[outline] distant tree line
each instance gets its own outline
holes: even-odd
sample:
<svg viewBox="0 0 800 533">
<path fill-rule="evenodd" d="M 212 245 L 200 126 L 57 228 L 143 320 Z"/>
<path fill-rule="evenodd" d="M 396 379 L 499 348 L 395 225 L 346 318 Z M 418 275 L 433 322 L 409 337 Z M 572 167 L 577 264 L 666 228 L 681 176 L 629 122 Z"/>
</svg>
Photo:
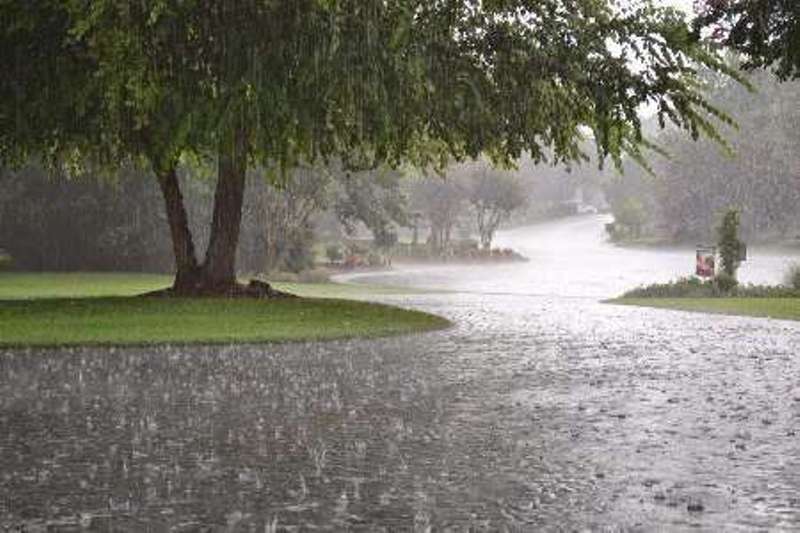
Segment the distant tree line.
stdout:
<svg viewBox="0 0 800 533">
<path fill-rule="evenodd" d="M 40 165 L 32 163 L 15 170 L 0 169 L 0 245 L 13 259 L 14 268 L 26 270 L 109 270 L 168 272 L 175 268 L 166 216 L 157 182 L 144 176 L 145 171 L 135 167 L 123 168 L 112 176 L 86 175 L 79 179 L 53 175 Z M 400 191 L 400 174 L 380 171 L 348 173 L 334 167 L 299 167 L 277 182 L 268 176 L 269 170 L 256 168 L 248 173 L 247 180 L 251 193 L 244 200 L 240 241 L 236 258 L 241 270 L 246 272 L 299 271 L 313 266 L 314 223 L 323 211 L 330 211 L 334 222 L 345 230 L 361 223 L 377 234 L 387 233 L 392 224 L 405 222 L 405 197 Z M 187 165 L 179 168 L 178 175 L 186 202 L 189 226 L 201 251 L 207 246 L 209 238 L 208 225 L 213 213 L 214 186 L 205 166 Z"/>
<path fill-rule="evenodd" d="M 480 249 L 490 250 L 495 233 L 513 214 L 528 203 L 529 195 L 524 185 L 525 177 L 518 172 L 497 168 L 486 160 L 450 165 L 442 175 L 426 176 L 410 182 L 410 206 L 425 222 L 428 228 L 427 242 L 435 254 L 446 254 L 452 246 L 456 233 L 463 235 L 477 234 Z"/>
<path fill-rule="evenodd" d="M 525 184 L 536 180 L 517 171 L 499 170 L 486 161 L 449 166 L 443 175 L 435 173 L 414 179 L 400 171 L 383 168 L 358 172 L 345 170 L 341 164 L 298 167 L 278 181 L 269 174 L 275 169 L 251 169 L 246 176 L 250 193 L 244 199 L 237 262 L 243 272 L 299 272 L 315 266 L 314 243 L 323 239 L 341 241 L 369 234 L 376 249 L 388 252 L 397 243 L 400 230 L 408 231 L 415 225 L 434 256 L 448 253 L 455 237 L 475 236 L 482 249 L 490 249 L 496 230 L 529 201 L 530 191 Z M 15 268 L 27 270 L 108 270 L 170 272 L 174 267 L 168 225 L 157 182 L 148 178 L 140 167 L 126 167 L 111 176 L 86 174 L 79 179 L 53 175 L 33 162 L 16 170 L 0 169 L 0 247 L 13 256 Z M 214 192 L 209 165 L 197 162 L 179 167 L 178 176 L 186 205 L 189 227 L 201 252 L 208 244 Z M 320 220 L 324 220 L 322 231 L 316 231 Z"/>
<path fill-rule="evenodd" d="M 617 222 L 613 233 L 621 239 L 655 237 L 669 241 L 709 240 L 723 212 L 732 207 L 741 212 L 741 230 L 746 239 L 765 240 L 795 238 L 800 230 L 797 206 L 800 201 L 800 153 L 796 150 L 800 139 L 800 82 L 779 83 L 767 71 L 757 70 L 747 76 L 757 92 L 750 92 L 743 86 L 709 74 L 706 81 L 711 101 L 720 108 L 729 110 L 738 123 L 738 129 L 730 128 L 723 132 L 730 145 L 728 150 L 713 142 L 705 140 L 693 141 L 675 131 L 665 130 L 655 137 L 657 144 L 666 150 L 668 157 L 654 156 L 651 161 L 652 174 L 633 162 L 626 163 L 623 176 L 607 173 L 605 191 Z"/>
<path fill-rule="evenodd" d="M 4 169 L 0 171 L 0 246 L 10 254 L 15 268 L 30 270 L 121 270 L 166 271 L 172 268 L 170 243 L 157 184 L 153 181 L 140 179 L 135 170 L 123 169 L 114 181 L 103 181 L 90 177 L 70 179 L 50 175 L 38 165 L 32 164 L 15 171 Z"/>
</svg>

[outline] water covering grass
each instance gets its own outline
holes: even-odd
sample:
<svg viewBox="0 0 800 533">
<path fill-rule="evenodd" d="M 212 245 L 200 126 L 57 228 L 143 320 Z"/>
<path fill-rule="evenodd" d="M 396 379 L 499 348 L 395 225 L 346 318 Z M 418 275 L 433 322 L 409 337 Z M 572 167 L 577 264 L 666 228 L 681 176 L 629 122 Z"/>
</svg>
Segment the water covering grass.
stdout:
<svg viewBox="0 0 800 533">
<path fill-rule="evenodd" d="M 295 293 L 306 298 L 285 300 L 130 298 L 135 295 L 165 287 L 171 281 L 165 276 L 138 274 L 34 274 L 0 273 L 0 346 L 132 345 L 168 343 L 209 343 L 298 341 L 380 336 L 432 330 L 449 326 L 449 321 L 430 314 L 356 300 L 391 292 L 389 288 L 336 284 L 276 284 L 277 288 Z"/>
<path fill-rule="evenodd" d="M 692 297 L 667 298 L 651 297 L 638 298 L 633 297 L 625 297 L 609 301 L 610 303 L 687 311 L 761 317 L 768 317 L 777 319 L 800 320 L 800 298 L 794 297 L 702 297 L 698 298 Z"/>
</svg>

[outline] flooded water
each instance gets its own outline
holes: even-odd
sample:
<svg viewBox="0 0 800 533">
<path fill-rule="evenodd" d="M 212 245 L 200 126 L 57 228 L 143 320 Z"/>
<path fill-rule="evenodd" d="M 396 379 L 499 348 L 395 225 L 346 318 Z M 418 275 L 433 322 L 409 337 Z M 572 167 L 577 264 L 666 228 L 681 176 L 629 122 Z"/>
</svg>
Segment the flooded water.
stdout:
<svg viewBox="0 0 800 533">
<path fill-rule="evenodd" d="M 598 302 L 640 283 L 673 278 L 692 270 L 693 251 L 625 250 L 603 242 L 603 217 L 583 217 L 504 233 L 499 239 L 531 257 L 530 263 L 488 267 L 411 268 L 367 278 L 371 281 L 442 288 L 454 291 L 386 299 L 450 317 L 457 325 L 447 331 L 395 339 L 273 346 L 0 352 L 0 524 L 11 530 L 258 531 L 306 530 L 525 531 L 536 529 L 799 529 L 800 518 L 800 325 L 790 322 L 621 307 Z M 787 252 L 753 250 L 741 276 L 744 281 L 778 282 L 789 259 Z"/>
</svg>

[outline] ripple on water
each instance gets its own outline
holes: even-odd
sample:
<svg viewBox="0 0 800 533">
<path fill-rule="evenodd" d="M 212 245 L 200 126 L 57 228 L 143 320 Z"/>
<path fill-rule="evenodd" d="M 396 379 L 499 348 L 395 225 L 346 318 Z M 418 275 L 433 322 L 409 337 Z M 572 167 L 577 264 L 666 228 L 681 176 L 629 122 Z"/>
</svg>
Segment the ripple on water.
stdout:
<svg viewBox="0 0 800 533">
<path fill-rule="evenodd" d="M 495 530 L 639 528 L 798 529 L 800 523 L 800 329 L 794 323 L 735 317 L 716 317 L 603 305 L 590 298 L 462 293 L 386 298 L 451 317 L 458 326 L 446 331 L 406 338 L 309 344 L 191 348 L 20 350 L 0 352 L 0 526 L 31 529 L 107 529 L 192 531 L 204 526 L 229 530 L 340 529 Z"/>
</svg>

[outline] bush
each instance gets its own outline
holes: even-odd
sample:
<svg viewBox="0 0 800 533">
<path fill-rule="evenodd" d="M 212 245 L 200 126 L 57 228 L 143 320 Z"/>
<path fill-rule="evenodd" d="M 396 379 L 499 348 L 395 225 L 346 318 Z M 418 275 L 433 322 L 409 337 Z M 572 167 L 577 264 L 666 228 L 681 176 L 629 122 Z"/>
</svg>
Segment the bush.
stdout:
<svg viewBox="0 0 800 533">
<path fill-rule="evenodd" d="M 693 298 L 726 297 L 771 298 L 800 298 L 800 289 L 778 286 L 754 285 L 739 285 L 735 278 L 720 273 L 712 282 L 704 282 L 695 277 L 683 278 L 673 282 L 661 284 L 654 284 L 634 289 L 625 293 L 623 298 Z"/>
<path fill-rule="evenodd" d="M 325 252 L 328 259 L 330 263 L 336 263 L 342 261 L 344 257 L 343 250 L 339 244 L 332 244 L 327 246 Z"/>
<path fill-rule="evenodd" d="M 743 244 L 738 237 L 740 222 L 739 212 L 734 209 L 730 209 L 724 215 L 721 223 L 717 230 L 718 234 L 718 246 L 721 259 L 721 263 L 722 271 L 727 277 L 735 279 L 737 271 L 739 267 Z"/>
<path fill-rule="evenodd" d="M 645 208 L 641 201 L 635 198 L 627 198 L 619 205 L 613 206 L 613 211 L 615 219 L 613 223 L 606 225 L 606 230 L 609 234 L 612 240 L 636 239 L 641 237 L 643 227 L 647 220 L 647 213 Z"/>
<path fill-rule="evenodd" d="M 717 275 L 712 282 L 714 286 L 715 290 L 723 294 L 727 294 L 737 287 L 738 283 L 737 279 L 733 276 L 723 271 L 718 274 Z"/>
<path fill-rule="evenodd" d="M 692 297 L 707 296 L 709 292 L 709 285 L 705 283 L 697 277 L 691 277 L 681 278 L 673 282 L 661 284 L 654 284 L 634 289 L 625 293 L 623 297 L 640 298 L 657 298 L 680 297 Z"/>
<path fill-rule="evenodd" d="M 313 238 L 314 240 L 313 232 L 310 226 L 307 226 L 292 232 L 290 238 L 283 242 L 283 253 L 281 270 L 287 270 L 291 272 L 298 273 L 314 266 Z"/>
<path fill-rule="evenodd" d="M 372 267 L 383 266 L 384 262 L 382 257 L 376 253 L 372 252 L 367 255 L 367 264 Z"/>
<path fill-rule="evenodd" d="M 785 276 L 785 280 L 784 282 L 785 286 L 790 287 L 796 290 L 800 291 L 800 263 L 795 263 L 790 266 Z"/>
</svg>

